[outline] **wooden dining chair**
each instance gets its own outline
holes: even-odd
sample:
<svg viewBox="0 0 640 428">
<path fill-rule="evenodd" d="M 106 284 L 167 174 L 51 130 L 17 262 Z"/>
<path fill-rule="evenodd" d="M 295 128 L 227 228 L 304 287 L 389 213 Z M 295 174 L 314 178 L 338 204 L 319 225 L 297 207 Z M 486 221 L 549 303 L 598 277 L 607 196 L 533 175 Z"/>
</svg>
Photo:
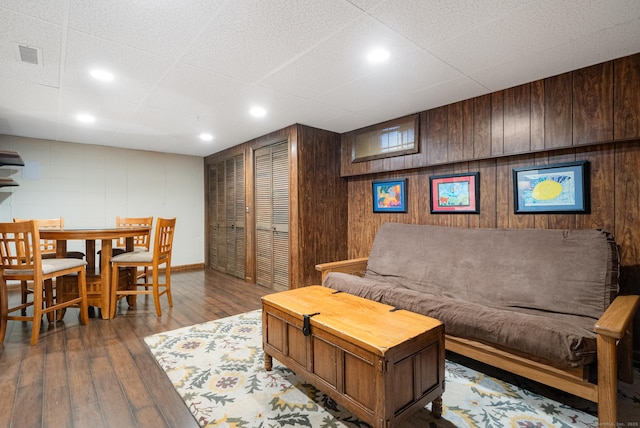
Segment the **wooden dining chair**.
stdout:
<svg viewBox="0 0 640 428">
<path fill-rule="evenodd" d="M 33 301 L 23 303 L 14 307 L 8 308 L 8 302 L 2 302 L 3 308 L 7 320 L 32 321 L 31 346 L 37 343 L 43 314 L 47 314 L 68 307 L 80 307 L 80 322 L 85 325 L 88 321 L 88 311 L 86 289 L 86 263 L 83 259 L 69 258 L 42 258 L 38 223 L 33 220 L 9 223 L 0 223 L 0 273 L 3 279 L 1 286 L 6 287 L 6 281 L 30 281 L 33 285 Z M 64 302 L 54 302 L 50 295 L 51 289 L 45 290 L 45 282 L 68 274 L 78 274 L 77 297 Z M 29 307 L 33 307 L 33 315 L 9 315 L 12 313 Z M 48 305 L 44 305 L 45 300 L 50 301 Z"/>
<path fill-rule="evenodd" d="M 160 296 L 166 293 L 169 307 L 173 307 L 171 293 L 170 280 L 172 248 L 176 219 L 170 219 L 158 218 L 154 238 L 153 251 L 126 252 L 115 256 L 111 259 L 112 268 L 111 303 L 111 317 L 115 317 L 118 299 L 124 297 L 145 294 L 153 294 L 157 316 L 161 316 Z M 146 281 L 142 283 L 134 281 L 130 288 L 125 285 L 119 287 L 119 268 L 138 268 L 145 267 L 151 270 L 151 282 Z M 159 268 L 165 264 L 165 283 L 159 283 Z M 138 287 L 146 287 L 139 291 Z"/>
<path fill-rule="evenodd" d="M 153 221 L 153 217 L 124 217 L 116 216 L 116 228 L 143 227 L 147 227 L 152 228 Z M 142 234 L 134 237 L 134 251 L 149 251 L 150 247 L 150 234 Z M 126 252 L 126 242 L 125 238 L 120 238 L 114 247 L 122 250 L 121 252 Z"/>
<path fill-rule="evenodd" d="M 116 228 L 141 227 L 147 227 L 152 228 L 153 221 L 153 217 L 124 217 L 116 216 Z M 136 236 L 133 238 L 134 251 L 149 251 L 151 238 L 150 233 Z M 119 238 L 112 252 L 112 257 L 125 252 L 126 252 L 126 238 Z M 148 280 L 148 268 L 144 267 L 136 271 L 136 281 L 143 278 L 146 283 Z"/>
<path fill-rule="evenodd" d="M 58 218 L 42 219 L 34 219 L 39 230 L 43 229 L 60 230 L 64 229 L 64 220 L 63 216 Z M 57 244 L 56 240 L 40 239 L 41 258 L 46 259 L 56 258 L 57 250 Z M 27 281 L 21 281 L 22 304 L 25 304 L 28 299 L 28 295 L 32 293 L 33 290 L 29 288 Z M 79 251 L 68 251 L 66 255 L 67 258 L 74 258 L 83 259 L 86 255 Z M 29 219 L 13 218 L 13 222 L 21 222 L 31 220 Z M 52 282 L 48 281 L 44 287 L 52 289 Z M 50 299 L 54 299 L 53 292 L 46 294 Z M 22 315 L 26 315 L 26 308 L 22 310 Z M 52 321 L 53 314 L 50 314 L 48 318 Z"/>
</svg>

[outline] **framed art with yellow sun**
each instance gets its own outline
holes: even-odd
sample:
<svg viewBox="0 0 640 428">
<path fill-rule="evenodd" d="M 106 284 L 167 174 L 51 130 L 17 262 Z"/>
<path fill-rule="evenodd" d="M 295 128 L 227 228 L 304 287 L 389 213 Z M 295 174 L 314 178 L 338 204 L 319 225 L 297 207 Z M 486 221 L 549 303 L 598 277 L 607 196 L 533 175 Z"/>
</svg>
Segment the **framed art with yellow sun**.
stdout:
<svg viewBox="0 0 640 428">
<path fill-rule="evenodd" d="M 373 213 L 396 212 L 407 213 L 407 178 L 402 179 L 382 180 L 377 180 L 372 182 L 373 208 Z"/>
<path fill-rule="evenodd" d="M 552 214 L 567 213 L 588 213 L 590 208 L 589 203 L 589 190 L 588 161 L 583 161 L 518 168 L 513 168 L 514 198 L 514 210 L 515 214 L 538 213 Z"/>
</svg>

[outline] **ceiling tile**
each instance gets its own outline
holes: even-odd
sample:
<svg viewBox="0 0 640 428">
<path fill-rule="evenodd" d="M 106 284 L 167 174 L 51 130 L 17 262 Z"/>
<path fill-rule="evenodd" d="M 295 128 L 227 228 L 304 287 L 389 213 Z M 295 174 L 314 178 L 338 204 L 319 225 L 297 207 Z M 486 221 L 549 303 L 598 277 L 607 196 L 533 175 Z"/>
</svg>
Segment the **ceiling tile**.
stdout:
<svg viewBox="0 0 640 428">
<path fill-rule="evenodd" d="M 134 112 L 137 105 L 120 100 L 111 99 L 96 103 L 95 98 L 84 94 L 67 91 L 62 91 L 61 96 L 59 117 L 58 121 L 60 125 L 57 139 L 72 142 L 86 142 L 87 136 L 96 135 L 91 138 L 92 144 L 100 144 L 107 145 L 111 140 L 111 136 L 126 123 L 129 118 Z M 83 124 L 77 121 L 76 116 L 81 113 L 91 114 L 97 118 L 94 124 Z"/>
<path fill-rule="evenodd" d="M 419 52 L 409 57 L 392 63 L 380 68 L 364 77 L 317 98 L 318 100 L 327 104 L 338 106 L 353 112 L 361 112 L 373 105 L 385 105 L 396 102 L 407 103 L 415 97 L 415 92 L 423 88 L 434 86 L 446 81 L 458 79 L 463 75 L 426 52 Z M 409 110 L 405 114 L 414 112 Z"/>
<path fill-rule="evenodd" d="M 218 12 L 225 0 L 142 1 L 120 0 L 101 1 L 91 0 L 70 0 L 69 28 L 131 47 L 176 59 Z"/>
<path fill-rule="evenodd" d="M 482 26 L 478 26 L 459 36 L 431 49 L 435 55 L 467 74 L 505 62 L 505 59 L 520 58 L 558 46 L 580 38 L 586 37 L 597 31 L 623 24 L 640 16 L 640 2 L 634 0 L 634 5 L 624 8 L 625 12 L 611 12 L 611 2 L 581 0 L 574 2 L 559 2 L 552 0 L 541 0 L 534 4 L 520 9 Z M 610 56 L 601 61 L 614 58 Z M 568 49 L 567 54 L 573 53 Z"/>
<path fill-rule="evenodd" d="M 194 115 L 203 115 L 217 105 L 235 97 L 236 93 L 246 85 L 242 82 L 184 64 L 175 65 L 146 99 L 144 105 L 163 108 L 171 108 L 177 111 Z"/>
<path fill-rule="evenodd" d="M 451 1 L 396 0 L 388 0 L 368 12 L 381 22 L 426 49 L 447 41 L 476 27 L 486 25 L 529 4 L 537 3 L 538 0 L 519 0 L 515 1 L 493 0 Z"/>
<path fill-rule="evenodd" d="M 574 39 L 563 44 L 540 51 L 534 52 L 528 52 L 523 55 L 510 57 L 508 60 L 471 73 L 470 77 L 481 83 L 492 91 L 500 90 L 543 78 L 603 62 L 610 59 L 617 58 L 633 54 L 638 51 L 638 34 L 637 30 L 640 26 L 640 18 L 633 21 L 618 25 L 578 39 Z"/>
<path fill-rule="evenodd" d="M 243 0 L 231 2 L 214 20 L 200 38 L 183 57 L 183 62 L 248 82 L 254 82 L 277 69 L 339 30 L 363 12 L 343 0 L 326 0 L 301 3 L 293 0 Z"/>
<path fill-rule="evenodd" d="M 260 85 L 308 98 L 314 98 L 331 91 L 338 92 L 340 87 L 363 76 L 393 67 L 394 63 L 400 62 L 406 57 L 416 53 L 419 48 L 404 38 L 368 16 L 363 16 L 347 28 L 341 31 L 320 45 L 309 51 L 292 63 L 260 82 Z M 377 47 L 381 47 L 390 51 L 391 56 L 388 62 L 377 64 L 372 64 L 366 59 L 370 50 Z"/>
<path fill-rule="evenodd" d="M 61 27 L 38 19 L 0 9 L 0 76 L 50 86 L 59 86 L 59 75 L 61 48 Z M 42 49 L 43 65 L 26 64 L 20 61 L 17 47 L 19 44 Z"/>
<path fill-rule="evenodd" d="M 66 52 L 64 89 L 92 96 L 99 102 L 104 99 L 118 99 L 130 102 L 141 102 L 167 71 L 173 62 L 163 57 L 120 45 L 70 30 L 68 36 Z M 115 79 L 111 82 L 99 82 L 92 78 L 89 73 L 94 68 L 106 69 L 115 75 Z"/>
<path fill-rule="evenodd" d="M 32 0 L 3 0 L 0 4 L 0 8 L 5 8 L 23 14 L 27 15 L 56 24 L 62 24 L 64 17 L 64 8 L 66 1 L 64 0 L 52 0 L 48 1 Z"/>
</svg>

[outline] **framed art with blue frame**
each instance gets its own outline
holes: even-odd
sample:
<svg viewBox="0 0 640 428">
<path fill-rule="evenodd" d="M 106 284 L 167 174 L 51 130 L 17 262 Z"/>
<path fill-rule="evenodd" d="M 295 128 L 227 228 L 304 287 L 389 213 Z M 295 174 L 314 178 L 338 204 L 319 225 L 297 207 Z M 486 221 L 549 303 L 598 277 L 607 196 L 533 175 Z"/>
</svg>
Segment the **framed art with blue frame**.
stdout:
<svg viewBox="0 0 640 428">
<path fill-rule="evenodd" d="M 378 180 L 372 181 L 372 191 L 373 213 L 383 213 L 387 212 L 392 213 L 407 213 L 407 178 L 400 179 Z"/>
<path fill-rule="evenodd" d="M 578 161 L 574 162 L 516 168 L 513 169 L 514 202 L 514 210 L 515 214 L 538 213 L 550 214 L 573 213 L 586 213 L 590 212 L 589 195 L 589 161 Z"/>
</svg>

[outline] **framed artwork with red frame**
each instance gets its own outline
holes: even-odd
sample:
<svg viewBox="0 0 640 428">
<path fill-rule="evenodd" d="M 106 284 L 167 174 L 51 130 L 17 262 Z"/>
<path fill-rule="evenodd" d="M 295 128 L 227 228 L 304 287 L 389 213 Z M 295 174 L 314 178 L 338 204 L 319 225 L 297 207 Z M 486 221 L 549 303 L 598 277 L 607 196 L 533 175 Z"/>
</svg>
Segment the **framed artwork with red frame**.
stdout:
<svg viewBox="0 0 640 428">
<path fill-rule="evenodd" d="M 479 172 L 469 173 L 453 174 L 433 176 L 430 177 L 430 210 L 432 214 L 448 214 L 479 213 Z"/>
</svg>

